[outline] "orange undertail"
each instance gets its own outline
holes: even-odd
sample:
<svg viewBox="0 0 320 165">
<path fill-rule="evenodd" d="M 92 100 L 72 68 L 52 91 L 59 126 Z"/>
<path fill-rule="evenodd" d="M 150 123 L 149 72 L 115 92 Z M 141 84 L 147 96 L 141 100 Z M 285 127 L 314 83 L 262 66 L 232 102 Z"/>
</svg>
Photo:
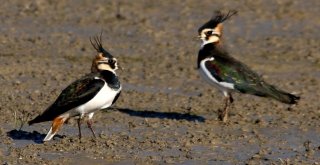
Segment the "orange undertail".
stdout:
<svg viewBox="0 0 320 165">
<path fill-rule="evenodd" d="M 50 141 L 54 136 L 60 129 L 63 124 L 66 120 L 67 118 L 59 116 L 60 117 L 56 117 L 53 121 L 52 125 L 49 131 L 43 141 Z"/>
</svg>

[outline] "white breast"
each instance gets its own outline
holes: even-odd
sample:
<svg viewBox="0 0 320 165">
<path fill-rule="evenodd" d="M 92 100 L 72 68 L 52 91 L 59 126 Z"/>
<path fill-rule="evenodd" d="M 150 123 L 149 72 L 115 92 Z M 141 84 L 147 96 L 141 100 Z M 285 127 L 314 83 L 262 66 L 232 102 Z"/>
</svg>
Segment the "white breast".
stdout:
<svg viewBox="0 0 320 165">
<path fill-rule="evenodd" d="M 203 60 L 200 62 L 200 66 L 199 70 L 201 77 L 202 77 L 210 84 L 223 91 L 233 90 L 234 88 L 234 84 L 229 83 L 225 82 L 220 82 L 215 79 L 211 74 L 209 70 L 206 68 L 205 63 L 205 62 L 209 61 L 213 61 L 214 59 L 212 56 L 211 58 L 207 58 Z"/>
<path fill-rule="evenodd" d="M 88 102 L 77 107 L 73 109 L 73 114 L 76 115 L 81 114 L 85 114 L 93 112 L 97 110 L 103 109 L 108 107 L 111 106 L 112 103 L 115 97 L 119 92 L 122 89 L 114 90 L 112 89 L 105 83 L 102 89 L 97 93 L 95 97 Z"/>
</svg>

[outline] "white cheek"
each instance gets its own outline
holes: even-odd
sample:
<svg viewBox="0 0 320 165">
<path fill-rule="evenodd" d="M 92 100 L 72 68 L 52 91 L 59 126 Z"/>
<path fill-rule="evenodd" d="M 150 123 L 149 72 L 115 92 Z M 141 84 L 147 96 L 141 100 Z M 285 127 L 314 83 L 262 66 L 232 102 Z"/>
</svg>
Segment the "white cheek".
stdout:
<svg viewBox="0 0 320 165">
<path fill-rule="evenodd" d="M 202 47 L 207 44 L 217 42 L 221 39 L 220 38 L 216 36 L 210 36 L 208 40 L 207 40 L 204 38 L 202 38 L 203 43 L 202 43 L 201 47 Z"/>
<path fill-rule="evenodd" d="M 100 70 L 112 70 L 110 66 L 105 64 L 100 64 L 96 67 Z"/>
<path fill-rule="evenodd" d="M 208 41 L 211 42 L 215 42 L 219 41 L 219 37 L 215 36 L 211 36 Z"/>
</svg>

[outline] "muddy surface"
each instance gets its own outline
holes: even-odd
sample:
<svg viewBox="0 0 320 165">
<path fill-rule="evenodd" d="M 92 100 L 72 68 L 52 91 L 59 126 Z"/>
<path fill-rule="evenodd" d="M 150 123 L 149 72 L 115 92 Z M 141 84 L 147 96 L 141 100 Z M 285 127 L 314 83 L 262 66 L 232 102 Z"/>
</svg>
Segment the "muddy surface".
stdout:
<svg viewBox="0 0 320 165">
<path fill-rule="evenodd" d="M 0 113 L 0 163 L 5 164 L 173 164 L 305 164 L 320 163 L 320 106 L 319 101 L 320 91 L 320 35 L 319 31 L 320 23 L 319 12 L 320 0 L 294 1 L 287 0 L 269 1 L 204 1 L 189 0 L 185 1 L 93 1 L 29 1 L 13 0 L 1 2 L 0 9 Z M 264 77 L 267 81 L 303 97 L 297 106 L 289 107 L 273 100 L 244 95 L 234 94 L 235 100 L 228 123 L 219 122 L 217 113 L 222 103 L 222 94 L 201 80 L 196 69 L 196 60 L 200 42 L 196 40 L 197 28 L 210 18 L 213 11 L 218 10 L 238 9 L 239 14 L 224 24 L 224 43 L 232 55 L 244 62 Z M 43 123 L 31 126 L 22 125 L 27 120 L 37 115 L 53 102 L 63 88 L 73 81 L 90 71 L 91 59 L 96 54 L 89 41 L 89 37 L 100 33 L 103 29 L 103 44 L 118 60 L 124 70 L 118 71 L 123 87 L 122 95 L 113 107 L 95 114 L 94 126 L 99 138 L 93 139 L 90 132 L 83 123 L 84 138 L 79 142 L 75 119 L 70 120 L 53 140 L 47 143 L 40 142 L 48 130 L 51 123 Z"/>
</svg>

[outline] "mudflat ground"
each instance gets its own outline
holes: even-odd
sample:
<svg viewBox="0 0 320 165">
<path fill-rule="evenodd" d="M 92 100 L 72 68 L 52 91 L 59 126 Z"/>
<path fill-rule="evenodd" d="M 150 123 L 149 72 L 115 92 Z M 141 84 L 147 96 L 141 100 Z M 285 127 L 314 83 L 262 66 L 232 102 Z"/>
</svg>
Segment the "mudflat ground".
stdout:
<svg viewBox="0 0 320 165">
<path fill-rule="evenodd" d="M 185 164 L 320 164 L 320 100 L 320 35 L 319 31 L 320 23 L 319 12 L 320 0 L 301 1 L 281 0 L 263 1 L 250 0 L 242 1 L 207 0 L 169 1 L 151 1 L 145 0 L 125 1 L 44 1 L 12 0 L 1 2 L 0 8 L 0 163 L 5 164 Z M 226 11 L 230 9 L 237 9 L 240 13 L 224 24 L 224 44 L 232 55 L 245 63 L 264 77 L 267 81 L 281 88 L 302 96 L 298 106 L 290 107 L 273 100 L 244 95 L 234 94 L 235 100 L 228 123 L 219 122 L 217 113 L 222 103 L 221 93 L 201 80 L 196 69 L 196 60 L 201 41 L 196 40 L 198 27 L 210 18 L 213 12 L 220 9 Z M 123 87 L 122 95 L 112 108 L 101 111 L 94 116 L 94 126 L 98 135 L 96 139 L 92 138 L 90 131 L 83 125 L 84 138 L 79 142 L 75 119 L 70 120 L 53 140 L 47 143 L 40 143 L 50 127 L 50 122 L 31 126 L 24 125 L 20 128 L 21 124 L 40 113 L 55 100 L 61 90 L 73 81 L 90 71 L 91 61 L 95 54 L 88 37 L 99 34 L 103 29 L 103 44 L 118 60 L 124 70 L 118 71 Z"/>
</svg>

